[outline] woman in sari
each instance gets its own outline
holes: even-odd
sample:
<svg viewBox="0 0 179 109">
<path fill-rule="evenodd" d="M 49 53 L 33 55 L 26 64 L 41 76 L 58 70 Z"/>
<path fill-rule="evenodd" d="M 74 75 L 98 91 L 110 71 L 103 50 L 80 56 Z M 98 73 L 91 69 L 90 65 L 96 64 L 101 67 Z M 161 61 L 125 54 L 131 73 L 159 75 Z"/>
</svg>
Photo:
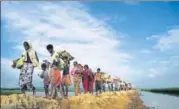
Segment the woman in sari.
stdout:
<svg viewBox="0 0 179 109">
<path fill-rule="evenodd" d="M 72 74 L 74 84 L 74 88 L 75 96 L 78 96 L 76 95 L 81 94 L 80 87 L 81 75 L 81 71 L 82 73 L 81 68 L 82 68 L 80 64 L 79 65 L 76 61 L 72 64 L 74 64 L 74 66 L 71 71 L 71 76 Z"/>
<path fill-rule="evenodd" d="M 35 67 L 39 67 L 40 69 L 39 62 L 36 51 L 34 50 L 33 49 L 30 41 L 25 41 L 23 44 L 25 50 L 23 54 L 19 59 L 23 60 L 22 61 L 22 65 L 23 66 L 19 67 L 20 71 L 19 82 L 21 93 L 25 94 L 25 91 L 28 89 L 32 89 L 33 93 L 34 96 L 35 94 L 35 88 L 33 84 L 32 85 L 33 76 L 33 72 Z M 12 67 L 15 68 L 17 64 L 17 61 L 19 60 L 15 60 L 14 62 L 13 60 L 13 64 Z"/>
<path fill-rule="evenodd" d="M 84 65 L 84 69 L 82 73 L 82 80 L 84 91 L 84 93 L 87 93 L 89 90 L 89 69 L 88 65 Z"/>
</svg>

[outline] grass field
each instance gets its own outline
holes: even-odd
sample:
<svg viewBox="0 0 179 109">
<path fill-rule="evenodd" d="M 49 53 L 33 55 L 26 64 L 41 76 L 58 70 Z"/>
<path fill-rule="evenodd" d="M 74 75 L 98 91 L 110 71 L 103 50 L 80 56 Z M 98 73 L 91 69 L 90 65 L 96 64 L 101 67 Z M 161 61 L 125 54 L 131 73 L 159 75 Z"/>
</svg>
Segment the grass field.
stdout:
<svg viewBox="0 0 179 109">
<path fill-rule="evenodd" d="M 1 88 L 0 90 L 0 94 L 3 95 L 17 94 L 20 94 L 20 89 L 18 88 Z M 42 88 L 37 88 L 36 91 L 39 92 L 44 92 L 44 89 Z M 67 91 L 73 92 L 73 88 L 69 88 L 69 90 Z M 31 93 L 31 90 L 28 90 L 28 93 L 30 91 Z M 50 90 L 50 89 L 49 88 L 49 90 Z"/>
<path fill-rule="evenodd" d="M 9 89 L 1 88 L 0 92 L 1 90 L 1 95 L 5 95 L 16 94 L 20 94 L 20 90 L 17 88 Z"/>
<path fill-rule="evenodd" d="M 159 93 L 168 94 L 175 95 L 179 96 L 179 88 L 160 88 L 156 89 L 141 89 L 141 91 L 146 91 L 150 92 Z"/>
<path fill-rule="evenodd" d="M 5 95 L 16 94 L 20 94 L 20 89 L 18 88 L 1 88 L 0 92 L 1 90 L 1 95 Z M 40 88 L 35 91 L 41 92 L 45 91 L 41 88 Z"/>
</svg>

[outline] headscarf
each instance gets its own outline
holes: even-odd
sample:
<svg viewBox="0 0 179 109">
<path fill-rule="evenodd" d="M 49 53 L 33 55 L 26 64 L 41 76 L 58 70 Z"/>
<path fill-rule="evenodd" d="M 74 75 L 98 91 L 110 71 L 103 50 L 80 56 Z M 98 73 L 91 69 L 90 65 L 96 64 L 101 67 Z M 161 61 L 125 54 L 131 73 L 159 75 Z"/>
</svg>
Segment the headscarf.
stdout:
<svg viewBox="0 0 179 109">
<path fill-rule="evenodd" d="M 23 42 L 27 42 L 27 44 L 29 45 L 29 49 L 25 52 L 31 52 L 29 51 L 33 50 L 31 41 L 29 40 Z"/>
<path fill-rule="evenodd" d="M 77 68 L 76 66 L 72 68 L 71 70 L 71 74 L 73 77 L 75 73 L 78 69 L 78 66 Z"/>
<path fill-rule="evenodd" d="M 29 45 L 29 49 L 26 51 L 26 50 L 24 51 L 23 55 L 26 55 L 26 53 L 34 52 L 35 54 L 34 55 L 36 59 L 34 62 L 32 62 L 34 64 L 35 63 L 36 65 L 35 66 L 37 66 L 39 69 L 41 69 L 41 67 L 39 63 L 39 60 L 36 53 L 35 50 L 33 50 L 33 48 L 32 48 L 32 44 L 30 40 L 28 40 L 23 42 L 27 42 L 28 45 Z M 32 61 L 32 60 L 31 61 Z M 36 62 L 37 61 L 37 62 Z"/>
<path fill-rule="evenodd" d="M 79 68 L 81 67 L 80 64 L 76 63 L 78 64 L 72 68 L 71 71 L 71 75 L 74 76 L 76 71 L 81 69 Z M 76 62 L 76 61 L 75 60 L 75 62 Z"/>
</svg>

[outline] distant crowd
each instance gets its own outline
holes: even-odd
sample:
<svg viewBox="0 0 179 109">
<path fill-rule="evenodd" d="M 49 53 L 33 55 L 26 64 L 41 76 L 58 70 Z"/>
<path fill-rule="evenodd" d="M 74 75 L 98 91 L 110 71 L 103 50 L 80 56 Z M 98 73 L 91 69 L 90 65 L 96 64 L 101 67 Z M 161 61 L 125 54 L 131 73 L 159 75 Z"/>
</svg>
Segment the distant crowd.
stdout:
<svg viewBox="0 0 179 109">
<path fill-rule="evenodd" d="M 81 94 L 80 88 L 80 84 L 82 81 L 83 90 L 84 88 L 84 93 L 89 93 L 93 94 L 93 88 L 95 84 L 95 89 L 96 95 L 103 92 L 107 91 L 113 91 L 130 90 L 133 88 L 131 83 L 127 83 L 123 81 L 118 77 L 112 77 L 112 76 L 108 74 L 103 72 L 99 67 L 96 72 L 93 72 L 90 67 L 86 64 L 87 65 L 82 65 L 76 61 L 73 62 L 73 68 L 70 69 L 70 62 L 75 59 L 74 58 L 71 54 L 64 50 L 65 51 L 58 51 L 54 50 L 54 48 L 52 44 L 48 44 L 46 47 L 47 51 L 49 52 L 51 56 L 51 60 L 43 60 L 43 62 L 40 66 L 38 55 L 37 57 L 37 52 L 32 47 L 32 45 L 30 41 L 26 41 L 23 43 L 24 49 L 25 49 L 23 54 L 17 59 L 13 61 L 13 63 L 12 67 L 15 68 L 20 69 L 19 82 L 21 93 L 24 94 L 27 90 L 32 89 L 33 91 L 33 95 L 35 95 L 36 91 L 35 87 L 32 83 L 34 68 L 37 68 L 42 70 L 42 74 L 38 74 L 40 78 L 44 79 L 43 80 L 44 90 L 46 97 L 50 97 L 55 98 L 57 95 L 57 91 L 59 91 L 62 97 L 63 98 L 68 96 L 68 87 L 72 85 L 73 82 L 74 86 L 74 91 L 76 96 L 80 94 Z M 51 86 L 51 91 L 49 91 L 49 86 Z M 107 85 L 107 90 L 106 88 Z"/>
</svg>

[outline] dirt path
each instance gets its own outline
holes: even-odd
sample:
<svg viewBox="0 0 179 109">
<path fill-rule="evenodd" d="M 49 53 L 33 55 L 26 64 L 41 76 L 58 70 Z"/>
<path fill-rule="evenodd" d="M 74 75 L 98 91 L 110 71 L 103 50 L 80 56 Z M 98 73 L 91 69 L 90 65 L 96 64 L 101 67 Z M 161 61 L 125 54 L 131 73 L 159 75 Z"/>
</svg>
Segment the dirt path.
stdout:
<svg viewBox="0 0 179 109">
<path fill-rule="evenodd" d="M 36 97 L 25 95 L 15 95 L 5 96 L 1 96 L 1 109 L 45 109 L 145 109 L 145 105 L 144 107 L 143 102 L 139 97 L 139 94 L 135 91 L 123 91 L 121 92 L 108 92 L 100 94 L 98 97 L 96 97 L 90 94 L 84 94 L 82 95 L 69 97 L 68 99 L 58 100 L 49 99 L 41 97 Z"/>
</svg>

